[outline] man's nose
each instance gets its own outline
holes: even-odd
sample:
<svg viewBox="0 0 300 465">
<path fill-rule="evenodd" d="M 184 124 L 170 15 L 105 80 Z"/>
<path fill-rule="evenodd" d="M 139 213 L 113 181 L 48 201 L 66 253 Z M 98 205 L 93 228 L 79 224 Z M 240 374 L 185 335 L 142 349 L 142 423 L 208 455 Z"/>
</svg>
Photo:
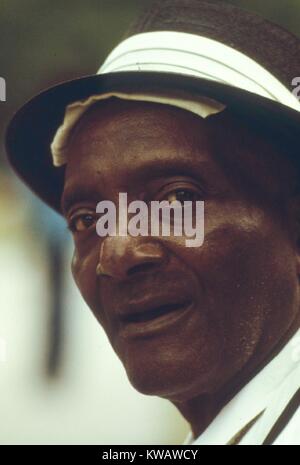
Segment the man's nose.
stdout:
<svg viewBox="0 0 300 465">
<path fill-rule="evenodd" d="M 99 260 L 96 271 L 97 276 L 105 275 L 120 280 L 140 272 L 152 271 L 161 266 L 167 257 L 167 253 L 164 247 L 157 241 L 146 241 L 140 242 L 138 238 L 134 238 L 130 236 L 107 236 L 101 244 Z"/>
</svg>

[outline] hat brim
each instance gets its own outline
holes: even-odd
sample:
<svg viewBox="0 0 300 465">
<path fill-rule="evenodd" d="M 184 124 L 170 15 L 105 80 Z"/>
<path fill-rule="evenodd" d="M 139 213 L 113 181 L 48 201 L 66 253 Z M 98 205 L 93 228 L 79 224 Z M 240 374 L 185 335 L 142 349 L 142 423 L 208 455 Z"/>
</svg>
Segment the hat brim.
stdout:
<svg viewBox="0 0 300 465">
<path fill-rule="evenodd" d="M 31 189 L 35 193 L 47 204 L 58 212 L 61 212 L 60 202 L 63 189 L 65 168 L 53 166 L 50 146 L 57 129 L 63 122 L 65 107 L 73 101 L 84 99 L 91 95 L 117 91 L 130 92 L 183 90 L 215 99 L 221 102 L 248 119 L 274 131 L 274 134 L 280 132 L 286 137 L 294 139 L 295 143 L 299 134 L 300 120 L 300 113 L 281 104 L 249 92 L 224 84 L 196 77 L 172 73 L 147 71 L 127 71 L 88 76 L 62 83 L 44 91 L 33 98 L 19 109 L 12 119 L 6 131 L 6 148 L 9 161 L 15 171 Z"/>
</svg>

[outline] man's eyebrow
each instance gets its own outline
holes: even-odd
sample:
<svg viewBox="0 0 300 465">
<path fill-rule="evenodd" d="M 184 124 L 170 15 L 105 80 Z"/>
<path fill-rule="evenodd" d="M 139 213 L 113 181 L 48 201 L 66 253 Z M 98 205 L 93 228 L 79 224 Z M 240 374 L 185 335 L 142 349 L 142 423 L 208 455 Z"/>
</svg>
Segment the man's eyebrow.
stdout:
<svg viewBox="0 0 300 465">
<path fill-rule="evenodd" d="M 187 159 L 186 158 L 173 160 L 168 159 L 164 160 L 161 159 L 153 161 L 145 162 L 139 167 L 138 166 L 130 176 L 129 174 L 130 180 L 137 180 L 141 182 L 145 182 L 154 178 L 166 176 L 182 175 L 185 176 L 197 177 L 201 179 L 207 171 L 211 172 L 212 164 L 207 161 L 195 160 L 191 158 Z"/>
<path fill-rule="evenodd" d="M 89 188 L 85 185 L 76 185 L 76 186 L 68 188 L 63 192 L 61 199 L 61 212 L 65 215 L 72 206 L 78 202 L 87 201 L 95 201 L 95 204 L 101 200 L 99 194 Z"/>
</svg>

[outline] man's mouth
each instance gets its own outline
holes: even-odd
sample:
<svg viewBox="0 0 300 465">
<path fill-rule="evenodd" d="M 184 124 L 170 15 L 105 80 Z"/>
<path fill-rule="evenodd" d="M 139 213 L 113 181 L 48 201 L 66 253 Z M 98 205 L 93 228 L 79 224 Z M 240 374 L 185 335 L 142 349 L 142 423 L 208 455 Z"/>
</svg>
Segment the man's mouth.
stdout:
<svg viewBox="0 0 300 465">
<path fill-rule="evenodd" d="M 192 299 L 181 299 L 180 302 L 165 303 L 156 305 L 151 307 L 150 302 L 129 307 L 131 311 L 124 312 L 119 317 L 122 324 L 122 334 L 128 336 L 135 336 L 148 335 L 155 332 L 155 333 L 159 330 L 165 329 L 180 319 L 192 306 Z"/>
<path fill-rule="evenodd" d="M 151 310 L 139 313 L 135 313 L 122 316 L 121 319 L 122 322 L 127 323 L 144 322 L 149 321 L 172 312 L 175 312 L 187 306 L 191 301 L 187 301 L 182 303 L 167 304 L 159 306 Z"/>
</svg>

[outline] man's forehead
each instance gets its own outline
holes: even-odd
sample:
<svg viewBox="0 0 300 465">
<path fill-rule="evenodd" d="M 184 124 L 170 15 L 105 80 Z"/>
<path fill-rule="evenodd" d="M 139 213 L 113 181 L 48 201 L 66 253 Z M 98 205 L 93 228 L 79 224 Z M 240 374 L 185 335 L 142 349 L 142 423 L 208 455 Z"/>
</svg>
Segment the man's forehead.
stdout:
<svg viewBox="0 0 300 465">
<path fill-rule="evenodd" d="M 66 180 L 70 176 L 75 176 L 82 170 L 92 170 L 101 172 L 104 177 L 113 169 L 116 175 L 121 169 L 129 172 L 134 170 L 141 176 L 146 172 L 154 171 L 157 173 L 160 169 L 164 174 L 168 168 L 172 171 L 182 171 L 183 173 L 191 168 L 195 169 L 198 164 L 211 161 L 210 146 L 211 140 L 209 129 L 200 118 L 183 110 L 162 105 L 140 102 L 122 102 L 112 107 L 99 105 L 91 110 L 82 119 L 75 129 L 68 148 L 68 161 L 66 169 Z"/>
<path fill-rule="evenodd" d="M 159 143 L 161 137 L 167 136 L 166 140 L 187 140 L 191 142 L 194 138 L 198 138 L 207 139 L 208 126 L 203 118 L 188 111 L 174 106 L 158 103 L 138 101 L 127 101 L 115 98 L 112 98 L 107 101 L 101 101 L 96 103 L 86 111 L 75 127 L 71 135 L 70 144 L 72 148 L 80 142 L 88 144 L 96 141 L 110 143 L 112 138 L 122 141 L 133 143 L 137 141 L 141 142 L 145 139 L 150 139 L 152 144 Z"/>
</svg>

